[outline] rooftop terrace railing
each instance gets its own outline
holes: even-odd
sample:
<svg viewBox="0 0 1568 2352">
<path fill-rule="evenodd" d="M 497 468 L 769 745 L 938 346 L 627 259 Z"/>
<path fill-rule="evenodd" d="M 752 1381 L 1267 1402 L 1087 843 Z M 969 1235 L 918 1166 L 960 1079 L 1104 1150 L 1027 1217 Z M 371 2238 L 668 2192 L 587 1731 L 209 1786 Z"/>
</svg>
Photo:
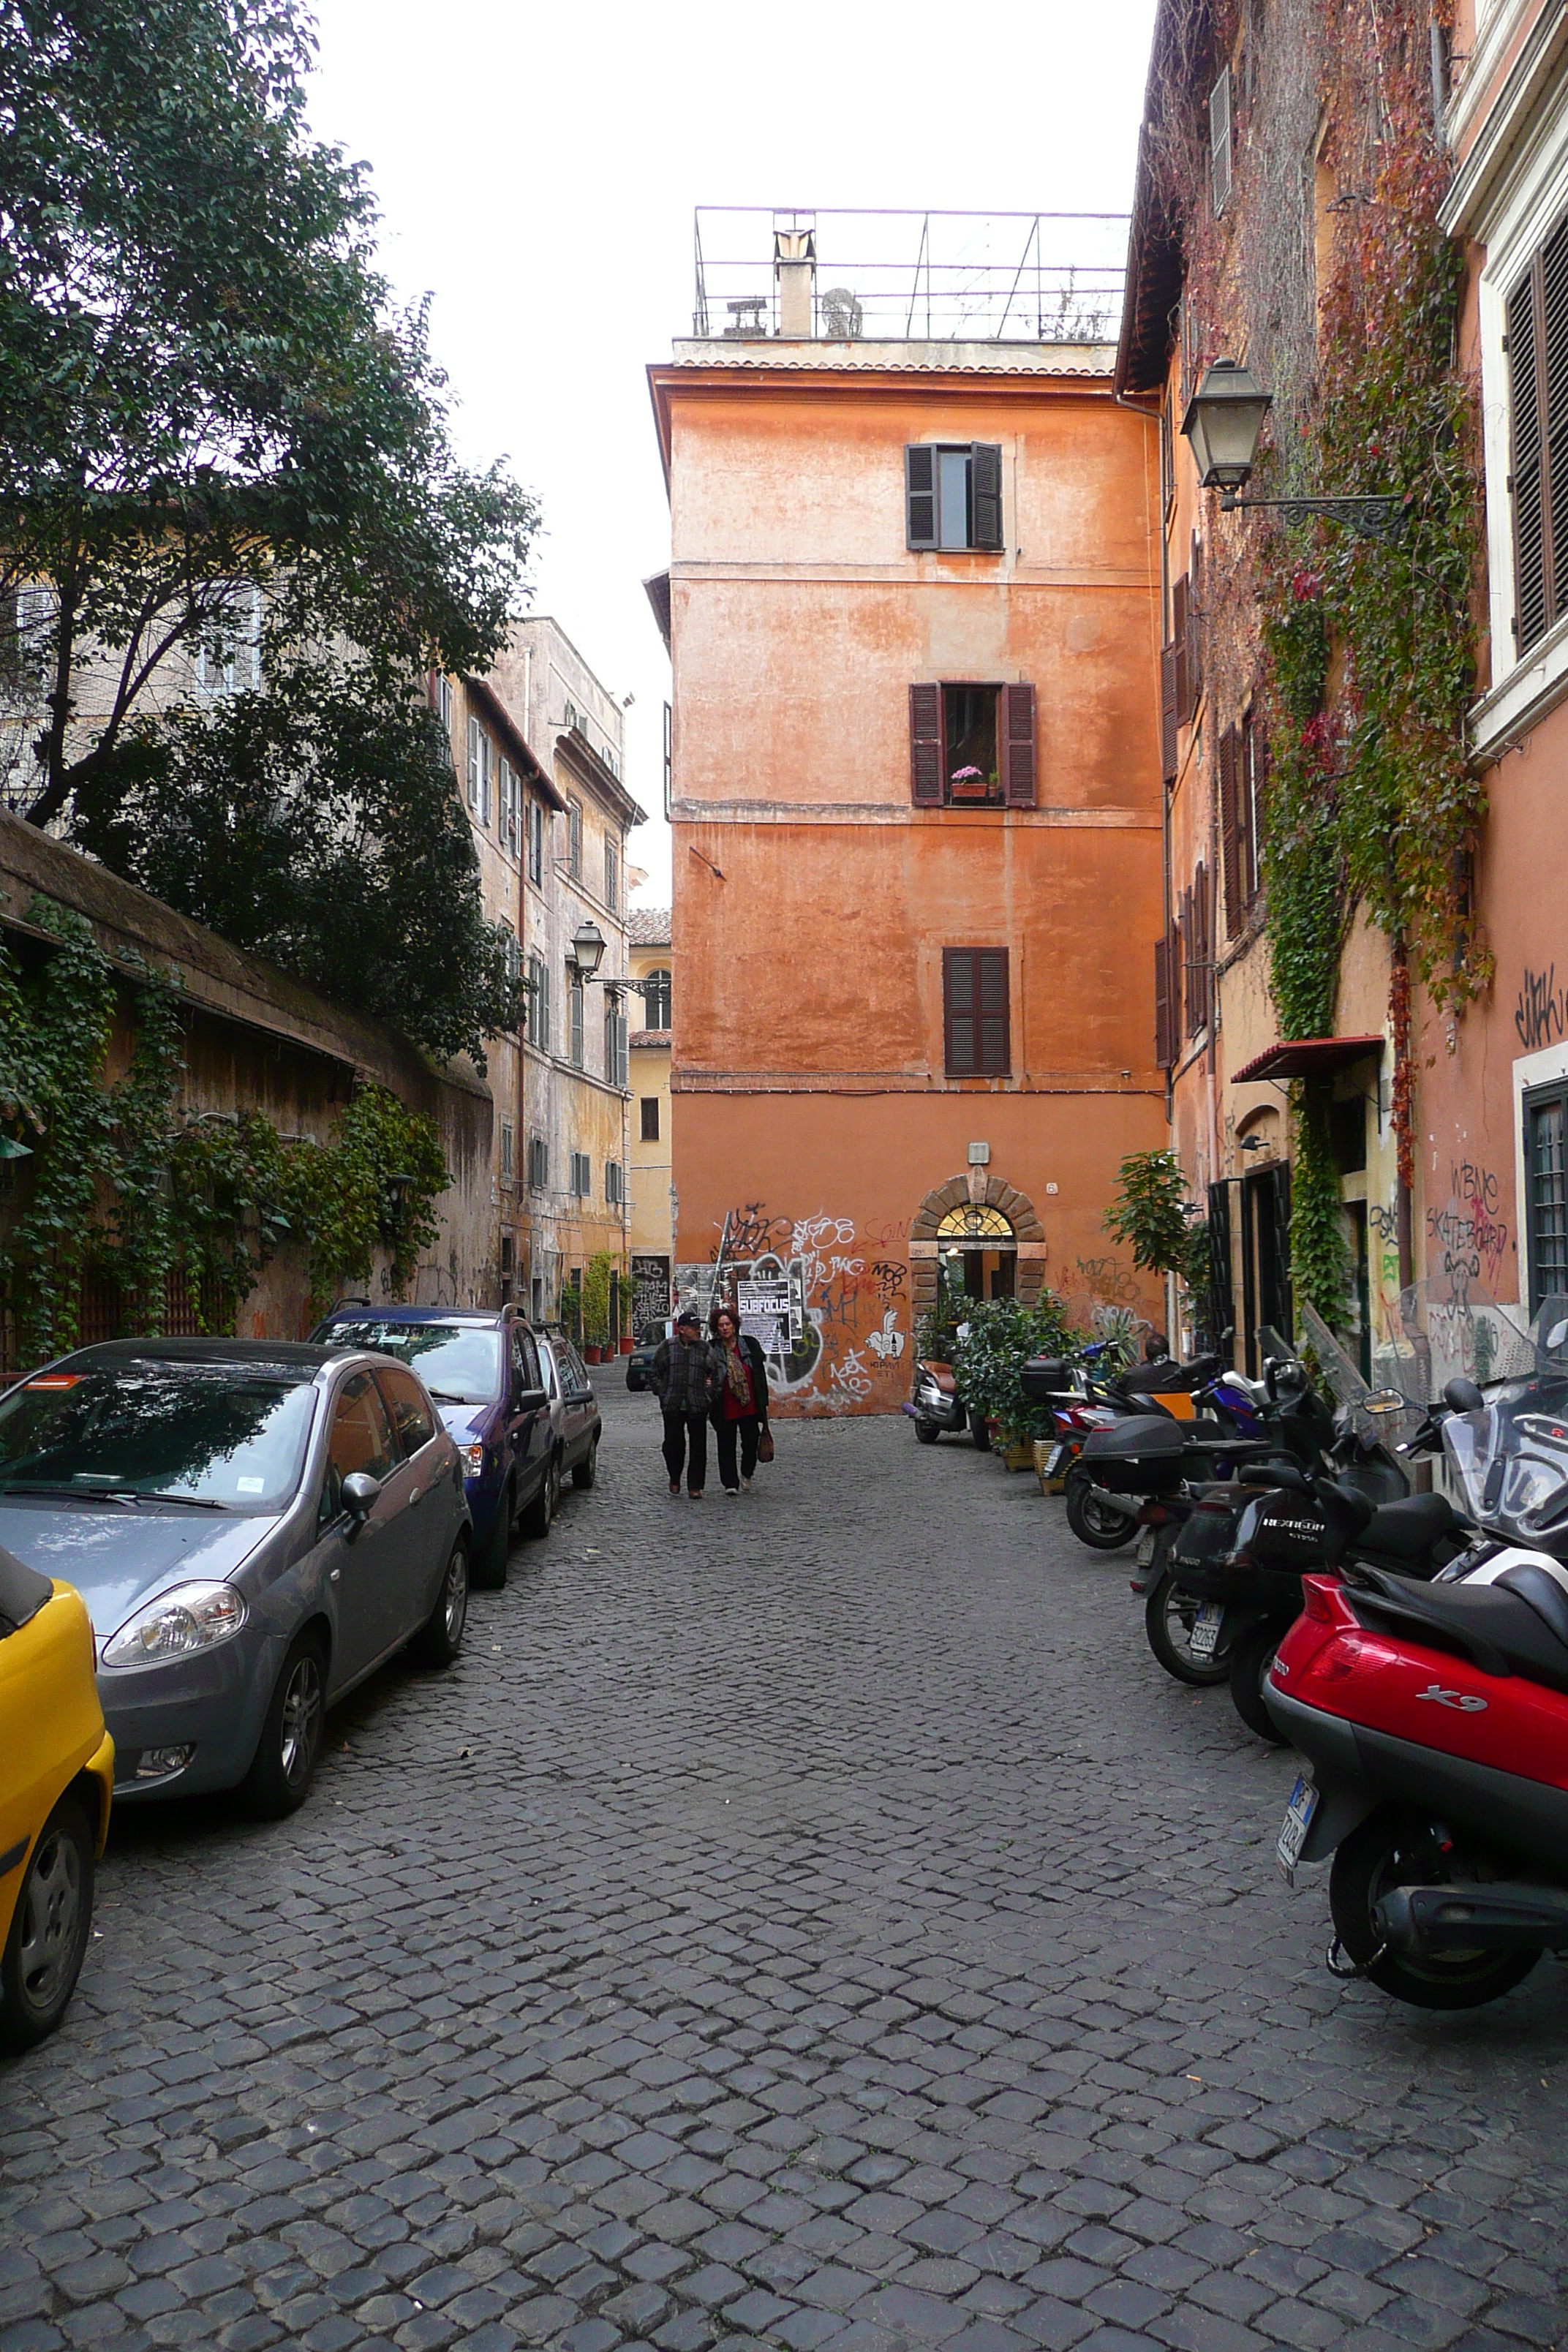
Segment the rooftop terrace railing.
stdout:
<svg viewBox="0 0 1568 2352">
<path fill-rule="evenodd" d="M 749 341 L 806 333 L 822 340 L 1101 343 L 1114 340 L 1120 324 L 1129 222 L 1126 215 L 1097 213 L 974 213 L 907 210 L 698 207 L 694 216 L 695 298 L 692 333 L 699 339 Z"/>
</svg>

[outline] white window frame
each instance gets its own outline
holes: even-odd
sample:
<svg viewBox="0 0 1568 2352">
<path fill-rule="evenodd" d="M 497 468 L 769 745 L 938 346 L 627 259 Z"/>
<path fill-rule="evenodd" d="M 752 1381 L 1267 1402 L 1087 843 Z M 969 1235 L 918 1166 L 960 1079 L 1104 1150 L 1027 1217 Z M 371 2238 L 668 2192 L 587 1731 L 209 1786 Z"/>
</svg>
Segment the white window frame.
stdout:
<svg viewBox="0 0 1568 2352">
<path fill-rule="evenodd" d="M 195 660 L 195 681 L 199 690 L 216 699 L 246 690 L 256 690 L 261 686 L 261 589 L 257 583 L 240 581 L 229 583 L 223 591 L 223 610 L 235 625 L 226 631 L 222 660 L 215 658 L 215 651 L 204 640 L 197 643 Z M 216 624 L 218 616 L 216 609 L 207 625 Z"/>
<path fill-rule="evenodd" d="M 500 841 L 502 845 L 512 856 L 521 856 L 521 778 L 504 753 L 500 760 Z"/>
<path fill-rule="evenodd" d="M 538 887 L 542 887 L 546 853 L 545 839 L 545 811 L 542 803 L 536 796 L 529 796 L 526 806 L 527 874 L 529 881 Z"/>
<path fill-rule="evenodd" d="M 1484 245 L 1487 257 L 1478 285 L 1492 683 L 1469 712 L 1472 749 L 1482 757 L 1499 757 L 1568 695 L 1568 614 L 1564 614 L 1521 656 L 1512 633 L 1516 604 L 1513 509 L 1510 490 L 1511 439 L 1510 360 L 1504 347 L 1507 300 L 1556 223 L 1568 212 L 1568 78 L 1559 76 L 1540 102 L 1528 127 L 1505 126 L 1519 144 L 1487 201 L 1462 220 L 1463 232 Z M 1461 221 L 1444 218 L 1452 234 Z"/>
</svg>

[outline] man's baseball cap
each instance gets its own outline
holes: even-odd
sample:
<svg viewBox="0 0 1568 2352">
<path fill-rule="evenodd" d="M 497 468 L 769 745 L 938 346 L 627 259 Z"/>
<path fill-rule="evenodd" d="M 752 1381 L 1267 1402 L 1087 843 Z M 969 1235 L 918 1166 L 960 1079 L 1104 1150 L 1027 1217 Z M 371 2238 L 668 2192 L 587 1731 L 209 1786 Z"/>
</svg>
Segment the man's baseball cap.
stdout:
<svg viewBox="0 0 1568 2352">
<path fill-rule="evenodd" d="M 700 1328 L 700 1318 L 696 1309 L 689 1307 L 679 1310 L 676 1318 L 676 1328 L 687 1326 Z"/>
</svg>

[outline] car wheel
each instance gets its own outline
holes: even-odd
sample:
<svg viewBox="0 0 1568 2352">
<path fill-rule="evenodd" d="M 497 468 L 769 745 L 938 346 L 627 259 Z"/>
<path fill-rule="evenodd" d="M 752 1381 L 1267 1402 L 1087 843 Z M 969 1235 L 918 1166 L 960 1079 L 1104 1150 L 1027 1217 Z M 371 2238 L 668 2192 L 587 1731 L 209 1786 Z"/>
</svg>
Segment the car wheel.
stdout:
<svg viewBox="0 0 1568 2352">
<path fill-rule="evenodd" d="M 555 1517 L 560 1496 L 561 1476 L 559 1460 L 552 1454 L 536 1496 L 521 1516 L 521 1524 L 525 1534 L 531 1538 L 542 1538 L 547 1535 Z"/>
<path fill-rule="evenodd" d="M 94 1833 L 80 1798 L 68 1791 L 51 1811 L 28 1862 L 0 1966 L 0 2046 L 16 2053 L 32 2047 L 58 2028 L 76 1985 L 89 1936 L 94 1886 Z"/>
<path fill-rule="evenodd" d="M 600 1435 L 596 1432 L 591 1441 L 585 1457 L 573 1468 L 572 1476 L 574 1486 L 581 1490 L 593 1489 L 596 1479 L 596 1460 Z"/>
<path fill-rule="evenodd" d="M 416 1636 L 411 1648 L 421 1664 L 442 1668 L 453 1663 L 460 1652 L 466 1628 L 469 1585 L 468 1556 L 466 1539 L 460 1536 L 455 1542 L 444 1571 L 431 1614 Z"/>
<path fill-rule="evenodd" d="M 471 1581 L 478 1589 L 499 1590 L 506 1585 L 510 1540 L 515 1520 L 515 1486 L 510 1479 L 500 1499 L 491 1529 L 474 1563 Z"/>
<path fill-rule="evenodd" d="M 281 1819 L 297 1811 L 308 1796 L 319 1759 L 325 1717 L 326 1664 L 319 1635 L 304 1633 L 289 1647 L 273 1691 L 255 1755 L 240 1790 L 245 1808 L 258 1819 Z"/>
</svg>

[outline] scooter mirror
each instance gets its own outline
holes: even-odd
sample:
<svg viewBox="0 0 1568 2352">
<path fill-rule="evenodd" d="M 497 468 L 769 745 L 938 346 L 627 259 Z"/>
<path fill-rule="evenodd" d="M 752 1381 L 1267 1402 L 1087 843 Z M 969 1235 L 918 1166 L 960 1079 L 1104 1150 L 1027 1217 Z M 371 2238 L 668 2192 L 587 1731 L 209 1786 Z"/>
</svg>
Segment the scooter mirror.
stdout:
<svg viewBox="0 0 1568 2352">
<path fill-rule="evenodd" d="M 1454 1413 L 1466 1414 L 1485 1409 L 1484 1393 L 1476 1382 L 1463 1376 L 1455 1376 L 1446 1383 L 1443 1393 L 1444 1401 Z"/>
<path fill-rule="evenodd" d="M 1406 1409 L 1406 1401 L 1402 1392 L 1394 1388 L 1371 1391 L 1361 1401 L 1365 1410 L 1375 1415 L 1398 1413 Z"/>
</svg>

